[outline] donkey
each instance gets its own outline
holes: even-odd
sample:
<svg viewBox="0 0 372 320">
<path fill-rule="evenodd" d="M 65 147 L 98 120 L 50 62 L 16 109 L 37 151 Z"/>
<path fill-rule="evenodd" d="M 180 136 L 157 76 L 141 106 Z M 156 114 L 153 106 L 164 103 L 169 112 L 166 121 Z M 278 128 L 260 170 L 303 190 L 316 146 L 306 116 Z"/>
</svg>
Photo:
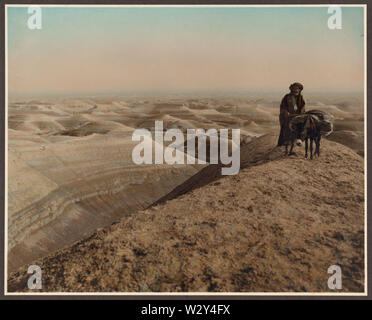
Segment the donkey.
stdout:
<svg viewBox="0 0 372 320">
<path fill-rule="evenodd" d="M 291 132 L 290 139 L 291 146 L 290 153 L 291 154 L 293 149 L 294 143 L 296 140 L 296 145 L 301 146 L 303 141 L 305 141 L 305 158 L 309 157 L 308 156 L 308 143 L 310 139 L 310 159 L 313 159 L 313 142 L 315 142 L 315 155 L 320 156 L 320 143 L 322 135 L 327 136 L 332 133 L 333 129 L 333 117 L 323 111 L 317 110 L 312 110 L 297 116 L 292 119 L 289 123 L 289 128 Z M 286 154 L 287 152 L 287 145 L 286 147 Z"/>
</svg>

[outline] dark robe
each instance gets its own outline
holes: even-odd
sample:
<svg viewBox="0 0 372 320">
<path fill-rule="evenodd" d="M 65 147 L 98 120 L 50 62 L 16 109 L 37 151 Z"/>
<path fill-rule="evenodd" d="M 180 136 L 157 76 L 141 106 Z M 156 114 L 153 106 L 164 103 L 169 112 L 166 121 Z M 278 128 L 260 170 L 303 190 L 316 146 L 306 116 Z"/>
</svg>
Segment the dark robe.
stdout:
<svg viewBox="0 0 372 320">
<path fill-rule="evenodd" d="M 295 115 L 305 113 L 305 102 L 301 94 L 297 97 L 291 93 L 284 96 L 281 102 L 280 109 L 279 121 L 281 126 L 280 133 L 278 141 L 278 146 L 284 145 L 290 138 L 289 120 Z M 297 110 L 296 108 L 297 105 Z"/>
</svg>

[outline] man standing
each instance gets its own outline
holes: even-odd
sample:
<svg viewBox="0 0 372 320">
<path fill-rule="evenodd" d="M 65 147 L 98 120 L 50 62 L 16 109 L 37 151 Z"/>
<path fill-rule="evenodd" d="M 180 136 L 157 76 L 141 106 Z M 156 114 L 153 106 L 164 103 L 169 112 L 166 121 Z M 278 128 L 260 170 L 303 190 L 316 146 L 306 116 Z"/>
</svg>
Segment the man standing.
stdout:
<svg viewBox="0 0 372 320">
<path fill-rule="evenodd" d="M 297 82 L 290 85 L 289 90 L 290 88 L 290 93 L 285 95 L 281 101 L 280 110 L 279 120 L 281 128 L 279 137 L 278 142 L 278 146 L 285 145 L 288 141 L 290 137 L 289 120 L 296 115 L 301 114 L 305 112 L 305 102 L 301 93 L 303 89 L 303 85 Z"/>
</svg>

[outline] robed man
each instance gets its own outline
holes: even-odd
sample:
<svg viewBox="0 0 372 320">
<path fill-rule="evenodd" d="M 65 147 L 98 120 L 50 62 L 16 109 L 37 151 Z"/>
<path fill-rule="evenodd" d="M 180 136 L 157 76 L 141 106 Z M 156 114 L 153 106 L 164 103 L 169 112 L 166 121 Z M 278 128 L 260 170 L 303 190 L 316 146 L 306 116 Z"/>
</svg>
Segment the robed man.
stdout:
<svg viewBox="0 0 372 320">
<path fill-rule="evenodd" d="M 303 84 L 296 82 L 291 84 L 289 88 L 291 93 L 286 94 L 283 98 L 280 105 L 280 113 L 279 117 L 280 127 L 280 133 L 278 141 L 278 146 L 281 146 L 287 144 L 290 138 L 289 122 L 291 118 L 297 115 L 305 112 L 305 102 L 303 97 L 301 93 L 303 89 Z"/>
</svg>

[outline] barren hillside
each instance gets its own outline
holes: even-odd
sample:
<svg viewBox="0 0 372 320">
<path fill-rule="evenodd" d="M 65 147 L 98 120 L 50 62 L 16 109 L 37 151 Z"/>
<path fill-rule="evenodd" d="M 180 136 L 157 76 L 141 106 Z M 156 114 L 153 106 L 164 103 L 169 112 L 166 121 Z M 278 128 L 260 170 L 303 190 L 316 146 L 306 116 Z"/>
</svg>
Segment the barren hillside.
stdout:
<svg viewBox="0 0 372 320">
<path fill-rule="evenodd" d="M 283 157 L 283 149 L 275 148 L 277 136 L 267 135 L 256 139 L 241 149 L 242 169 L 236 176 L 219 177 L 219 166 L 208 166 L 177 188 L 157 205 L 123 218 L 117 223 L 96 232 L 90 237 L 33 263 L 42 267 L 43 291 L 110 291 L 133 292 L 143 291 L 166 292 L 182 291 L 195 292 L 226 292 L 303 291 L 310 292 L 327 291 L 328 266 L 339 265 L 342 269 L 342 291 L 364 291 L 364 159 L 350 149 L 338 143 L 323 140 L 321 146 L 321 156 L 313 160 L 303 159 L 303 149 L 296 148 L 297 156 Z M 27 291 L 27 265 L 9 275 L 8 291 Z"/>
</svg>

